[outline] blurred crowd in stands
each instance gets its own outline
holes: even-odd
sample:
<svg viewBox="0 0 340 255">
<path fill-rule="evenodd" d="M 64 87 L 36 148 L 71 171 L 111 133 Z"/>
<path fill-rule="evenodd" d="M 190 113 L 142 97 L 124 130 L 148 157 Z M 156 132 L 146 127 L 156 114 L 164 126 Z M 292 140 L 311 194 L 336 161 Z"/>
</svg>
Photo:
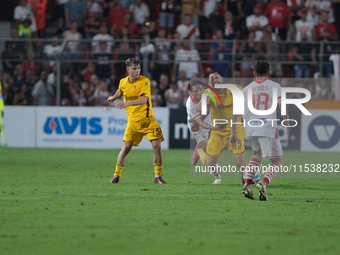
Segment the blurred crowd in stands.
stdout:
<svg viewBox="0 0 340 255">
<path fill-rule="evenodd" d="M 57 69 L 56 59 L 63 59 L 61 82 L 61 106 L 107 106 L 106 98 L 117 90 L 120 79 L 126 75 L 125 60 L 130 57 L 136 57 L 143 63 L 144 58 L 148 59 L 148 76 L 152 84 L 151 89 L 153 106 L 184 107 L 186 100 L 190 93 L 187 87 L 190 79 L 206 77 L 211 69 L 218 70 L 223 77 L 252 77 L 252 64 L 258 59 L 266 59 L 271 61 L 271 77 L 281 78 L 285 77 L 298 78 L 291 86 L 302 86 L 311 90 L 313 98 L 330 100 L 334 99 L 330 84 L 321 80 L 314 82 L 305 82 L 302 78 L 331 78 L 333 74 L 333 66 L 329 59 L 332 54 L 339 54 L 340 0 L 270 0 L 155 0 L 151 1 L 133 0 L 20 0 L 20 4 L 14 10 L 14 24 L 2 54 L 2 68 L 0 79 L 2 84 L 5 103 L 9 105 L 56 105 Z M 49 39 L 48 44 L 41 40 L 33 40 L 29 42 L 14 41 L 17 38 L 40 38 Z M 53 34 L 46 33 L 48 26 L 54 22 L 57 25 Z M 233 51 L 237 64 L 234 70 L 230 66 Z M 63 38 L 70 40 L 61 52 Z M 218 41 L 239 39 L 238 43 Z M 291 64 L 283 64 L 279 61 L 291 61 Z M 318 64 L 322 60 L 322 73 Z M 139 43 L 130 39 L 142 39 Z M 198 38 L 207 41 L 197 42 Z"/>
</svg>

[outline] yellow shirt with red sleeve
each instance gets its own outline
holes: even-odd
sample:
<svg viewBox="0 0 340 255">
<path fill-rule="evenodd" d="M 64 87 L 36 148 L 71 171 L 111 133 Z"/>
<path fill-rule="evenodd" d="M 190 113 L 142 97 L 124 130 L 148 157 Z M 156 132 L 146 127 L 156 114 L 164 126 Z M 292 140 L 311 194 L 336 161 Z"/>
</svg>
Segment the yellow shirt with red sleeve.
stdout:
<svg viewBox="0 0 340 255">
<path fill-rule="evenodd" d="M 151 96 L 150 82 L 148 78 L 144 76 L 140 75 L 139 79 L 132 83 L 129 80 L 129 76 L 125 77 L 126 78 L 121 79 L 119 86 L 119 93 L 124 96 L 124 102 L 128 102 L 138 100 L 143 96 L 147 96 L 148 100 L 146 104 L 130 106 L 125 109 L 128 115 L 128 121 L 131 122 L 138 121 L 144 119 L 145 117 L 149 117 L 153 116 Z"/>
</svg>

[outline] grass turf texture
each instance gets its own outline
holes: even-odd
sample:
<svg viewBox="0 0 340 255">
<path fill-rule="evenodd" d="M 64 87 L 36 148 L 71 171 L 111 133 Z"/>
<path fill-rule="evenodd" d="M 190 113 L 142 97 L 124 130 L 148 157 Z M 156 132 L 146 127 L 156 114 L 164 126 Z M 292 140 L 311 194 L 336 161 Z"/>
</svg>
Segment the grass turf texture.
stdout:
<svg viewBox="0 0 340 255">
<path fill-rule="evenodd" d="M 163 177 L 169 184 L 161 185 L 153 183 L 154 172 L 152 162 L 152 151 L 144 150 L 133 150 L 129 155 L 119 184 L 113 185 L 109 183 L 113 174 L 118 150 L 19 149 L 6 149 L 0 151 L 0 255 L 12 254 L 189 254 L 339 254 L 340 221 L 338 216 L 340 207 L 339 192 L 340 179 L 276 179 L 268 186 L 269 202 L 262 202 L 257 199 L 258 193 L 255 188 L 256 200 L 245 199 L 240 192 L 242 187 L 239 179 L 224 179 L 222 185 L 211 185 L 212 179 L 189 179 L 190 150 L 169 150 L 163 152 L 164 160 Z M 293 164 L 331 162 L 337 161 L 338 153 L 305 153 L 294 151 L 284 151 L 284 162 Z M 248 161 L 252 155 L 249 150 L 245 156 Z"/>
</svg>

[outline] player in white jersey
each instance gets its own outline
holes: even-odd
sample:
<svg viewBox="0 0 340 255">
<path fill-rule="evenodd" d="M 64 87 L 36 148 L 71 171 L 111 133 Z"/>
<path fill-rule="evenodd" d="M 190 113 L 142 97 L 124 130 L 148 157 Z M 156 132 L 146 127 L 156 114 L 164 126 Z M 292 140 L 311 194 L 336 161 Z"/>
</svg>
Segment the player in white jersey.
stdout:
<svg viewBox="0 0 340 255">
<path fill-rule="evenodd" d="M 276 105 L 272 105 L 277 99 L 277 104 L 281 109 L 281 87 L 279 84 L 268 79 L 269 75 L 269 63 L 265 60 L 258 60 L 254 66 L 254 75 L 257 79 L 244 88 L 243 92 L 245 100 L 244 114 L 245 134 L 253 150 L 254 154 L 248 165 L 246 176 L 246 182 L 241 192 L 248 198 L 254 199 L 252 188 L 253 179 L 255 174 L 262 159 L 269 158 L 271 165 L 267 170 L 262 180 L 256 186 L 259 191 L 259 197 L 261 201 L 267 201 L 266 187 L 276 175 L 282 163 L 282 146 L 278 136 L 276 119 L 276 110 L 272 113 L 268 115 L 258 115 L 251 112 L 248 106 L 248 91 L 252 90 L 252 104 L 254 109 L 259 110 L 267 110 L 273 107 L 276 109 Z M 230 139 L 230 143 L 232 147 L 235 145 L 238 139 L 236 132 L 236 125 L 232 125 L 232 135 Z M 232 117 L 233 124 L 237 119 L 236 115 Z M 274 88 L 276 88 L 277 93 L 273 95 Z M 282 117 L 288 120 L 288 112 L 287 115 Z M 289 128 L 287 128 L 287 135 L 289 131 Z"/>
<path fill-rule="evenodd" d="M 198 109 L 198 105 L 201 99 L 203 92 L 199 87 L 201 87 L 201 85 L 192 81 L 188 86 L 191 92 L 191 94 L 187 100 L 186 105 L 187 115 L 188 115 L 187 119 L 190 132 L 194 135 L 197 143 L 194 154 L 191 158 L 191 163 L 195 166 L 199 158 L 204 166 L 207 158 L 206 150 L 207 144 L 209 137 L 209 130 L 218 130 L 220 127 L 215 127 L 205 122 L 204 119 L 208 116 L 202 116 L 200 111 Z"/>
</svg>

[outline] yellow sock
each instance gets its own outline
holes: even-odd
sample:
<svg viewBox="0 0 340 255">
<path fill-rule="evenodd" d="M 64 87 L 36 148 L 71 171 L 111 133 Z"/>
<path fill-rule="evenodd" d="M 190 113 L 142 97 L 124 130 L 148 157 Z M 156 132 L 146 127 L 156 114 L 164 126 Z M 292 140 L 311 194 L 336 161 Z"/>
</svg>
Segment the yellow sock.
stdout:
<svg viewBox="0 0 340 255">
<path fill-rule="evenodd" d="M 115 171 L 114 176 L 118 176 L 121 177 L 121 174 L 124 166 L 118 165 L 117 163 Z"/>
<path fill-rule="evenodd" d="M 162 172 L 162 164 L 158 165 L 155 165 L 155 176 L 161 176 Z"/>
<path fill-rule="evenodd" d="M 207 158 L 207 156 L 206 152 L 202 149 L 198 151 L 200 158 L 200 159 L 203 165 L 205 166 L 205 162 Z"/>
</svg>

